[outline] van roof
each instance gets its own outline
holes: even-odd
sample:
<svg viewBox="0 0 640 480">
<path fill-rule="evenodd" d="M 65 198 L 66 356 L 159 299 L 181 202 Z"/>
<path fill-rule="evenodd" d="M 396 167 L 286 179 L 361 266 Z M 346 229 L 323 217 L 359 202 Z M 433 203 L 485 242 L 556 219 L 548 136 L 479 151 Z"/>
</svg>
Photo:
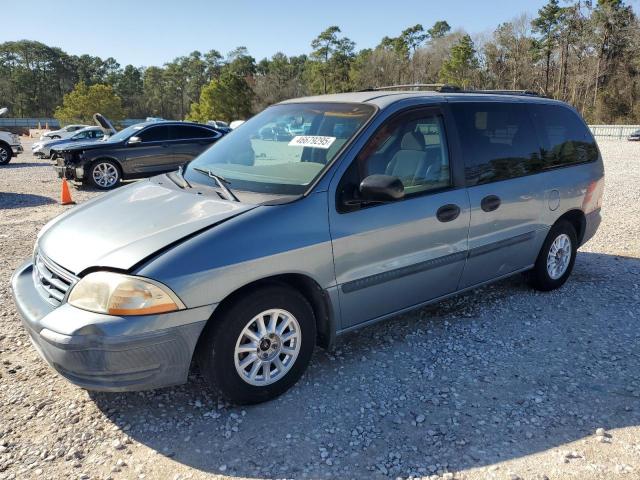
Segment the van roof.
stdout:
<svg viewBox="0 0 640 480">
<path fill-rule="evenodd" d="M 549 103 L 566 105 L 564 102 L 524 93 L 505 94 L 478 91 L 456 92 L 418 91 L 396 90 L 370 90 L 372 91 L 353 92 L 312 96 L 291 99 L 281 102 L 281 104 L 300 103 L 322 103 L 326 102 L 349 103 L 369 103 L 384 108 L 398 101 L 414 98 L 423 98 L 433 100 L 433 103 L 445 101 L 450 102 L 463 101 L 517 103 L 521 102 L 532 103 Z"/>
</svg>

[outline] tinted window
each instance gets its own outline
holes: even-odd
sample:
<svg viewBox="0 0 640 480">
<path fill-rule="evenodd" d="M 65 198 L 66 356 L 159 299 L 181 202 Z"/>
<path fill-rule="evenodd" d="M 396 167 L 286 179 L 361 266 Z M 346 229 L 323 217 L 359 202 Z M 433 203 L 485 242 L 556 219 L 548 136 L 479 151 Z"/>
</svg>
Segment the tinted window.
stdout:
<svg viewBox="0 0 640 480">
<path fill-rule="evenodd" d="M 375 174 L 391 175 L 400 178 L 405 188 L 405 195 L 417 194 L 450 186 L 451 182 L 450 177 L 449 159 L 443 120 L 441 116 L 432 112 L 417 112 L 413 111 L 391 119 L 378 130 L 360 153 L 344 177 L 339 188 L 339 193 L 342 197 L 339 202 L 343 205 L 342 211 L 350 210 L 345 204 L 359 197 L 358 186 L 365 177 Z"/>
<path fill-rule="evenodd" d="M 557 105 L 547 105 L 538 104 L 529 106 L 542 146 L 542 156 L 545 169 L 597 160 L 598 155 L 597 147 L 590 132 L 575 112 L 565 107 Z"/>
<path fill-rule="evenodd" d="M 101 138 L 104 136 L 104 132 L 100 130 L 94 130 L 96 131 L 92 131 L 92 137 L 95 138 Z"/>
<path fill-rule="evenodd" d="M 170 139 L 183 139 L 204 138 L 208 138 L 215 137 L 216 133 L 212 130 L 196 126 L 190 125 L 178 125 L 170 127 Z"/>
<path fill-rule="evenodd" d="M 168 139 L 168 126 L 154 126 L 145 130 L 137 135 L 141 138 L 142 142 L 146 142 L 163 141 Z"/>
<path fill-rule="evenodd" d="M 465 165 L 465 173 L 468 185 L 481 184 L 518 177 L 542 171 L 542 163 L 536 133 L 531 119 L 524 104 L 488 103 L 459 103 L 451 105 L 461 141 Z"/>
</svg>

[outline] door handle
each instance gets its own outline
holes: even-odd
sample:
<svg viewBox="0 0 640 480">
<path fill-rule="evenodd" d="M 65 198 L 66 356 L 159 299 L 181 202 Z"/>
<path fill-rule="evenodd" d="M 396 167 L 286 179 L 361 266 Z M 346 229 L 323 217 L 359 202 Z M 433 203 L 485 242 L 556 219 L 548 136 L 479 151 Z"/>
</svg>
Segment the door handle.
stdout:
<svg viewBox="0 0 640 480">
<path fill-rule="evenodd" d="M 170 146 L 170 145 L 165 143 L 161 145 L 163 146 L 161 147 L 165 148 L 169 148 Z"/>
<path fill-rule="evenodd" d="M 454 220 L 458 217 L 460 213 L 460 207 L 454 204 L 448 204 L 440 207 L 437 211 L 436 216 L 439 221 L 444 222 L 449 222 Z"/>
<path fill-rule="evenodd" d="M 498 196 L 494 195 L 488 195 L 481 200 L 481 209 L 485 212 L 490 212 L 498 209 L 501 204 L 501 200 Z"/>
</svg>

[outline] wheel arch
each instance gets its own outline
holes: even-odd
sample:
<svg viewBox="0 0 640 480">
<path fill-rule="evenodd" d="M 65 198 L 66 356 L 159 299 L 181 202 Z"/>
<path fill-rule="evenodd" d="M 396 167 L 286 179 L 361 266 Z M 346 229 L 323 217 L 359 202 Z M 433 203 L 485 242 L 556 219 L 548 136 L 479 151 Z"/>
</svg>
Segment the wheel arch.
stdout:
<svg viewBox="0 0 640 480">
<path fill-rule="evenodd" d="M 327 349 L 332 347 L 336 334 L 336 320 L 334 316 L 330 298 L 326 291 L 313 279 L 306 275 L 298 273 L 284 273 L 256 280 L 237 289 L 225 297 L 220 303 L 209 320 L 214 321 L 230 305 L 239 299 L 249 291 L 269 285 L 279 285 L 288 287 L 298 292 L 308 301 L 312 308 L 316 322 L 317 335 L 316 344 Z"/>
<path fill-rule="evenodd" d="M 578 242 L 578 246 L 582 244 L 582 240 L 583 240 L 586 229 L 586 217 L 583 211 L 579 209 L 571 209 L 559 217 L 554 224 L 558 223 L 559 221 L 564 220 L 568 221 L 574 228 L 576 232 Z"/>
</svg>

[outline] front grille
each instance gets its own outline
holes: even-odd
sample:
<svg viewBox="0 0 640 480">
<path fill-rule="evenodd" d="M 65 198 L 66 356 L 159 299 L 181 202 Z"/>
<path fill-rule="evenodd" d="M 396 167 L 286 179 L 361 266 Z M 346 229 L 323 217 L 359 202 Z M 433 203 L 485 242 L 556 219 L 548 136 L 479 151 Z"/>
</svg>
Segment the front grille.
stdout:
<svg viewBox="0 0 640 480">
<path fill-rule="evenodd" d="M 72 274 L 45 257 L 41 252 L 37 251 L 34 255 L 34 269 L 33 267 L 34 282 L 41 296 L 50 303 L 55 306 L 59 306 L 64 300 L 71 287 L 79 280 Z"/>
</svg>

